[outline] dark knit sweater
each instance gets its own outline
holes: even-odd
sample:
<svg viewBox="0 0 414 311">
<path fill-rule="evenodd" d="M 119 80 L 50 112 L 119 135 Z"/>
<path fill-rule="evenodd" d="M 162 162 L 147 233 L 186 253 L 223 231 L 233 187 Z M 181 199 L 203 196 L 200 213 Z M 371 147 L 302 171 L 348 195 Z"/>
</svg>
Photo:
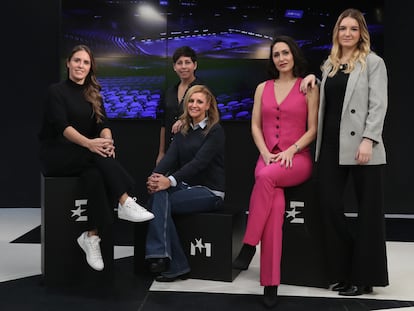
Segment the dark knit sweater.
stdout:
<svg viewBox="0 0 414 311">
<path fill-rule="evenodd" d="M 41 143 L 52 144 L 69 142 L 63 135 L 63 131 L 69 126 L 73 127 L 81 134 L 89 138 L 98 137 L 101 130 L 107 126 L 105 118 L 103 123 L 97 124 L 93 112 L 91 103 L 87 102 L 84 96 L 84 86 L 76 83 L 68 79 L 68 80 L 53 84 L 49 87 L 47 99 L 44 108 L 43 121 L 39 136 Z"/>
<path fill-rule="evenodd" d="M 225 173 L 224 164 L 225 142 L 225 136 L 224 131 L 220 124 L 217 124 L 210 129 L 207 135 L 203 135 L 204 130 L 200 127 L 195 130 L 190 129 L 188 134 L 184 135 L 180 132 L 176 134 L 166 154 L 153 171 L 164 175 L 168 173 L 174 177 L 177 182 L 184 182 L 192 186 L 205 186 L 212 190 L 225 192 Z"/>
</svg>

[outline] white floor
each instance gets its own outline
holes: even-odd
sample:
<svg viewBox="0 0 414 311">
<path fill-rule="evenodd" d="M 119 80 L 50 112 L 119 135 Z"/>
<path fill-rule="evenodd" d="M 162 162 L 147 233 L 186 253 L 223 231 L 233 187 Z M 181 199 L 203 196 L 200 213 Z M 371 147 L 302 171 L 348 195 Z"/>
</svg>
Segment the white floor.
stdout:
<svg viewBox="0 0 414 311">
<path fill-rule="evenodd" d="M 398 242 L 387 242 L 389 266 L 390 285 L 384 288 L 375 287 L 373 294 L 359 296 L 360 298 L 414 301 L 414 267 L 413 263 L 414 255 L 414 243 Z M 171 283 L 165 283 L 153 282 L 151 290 L 190 291 L 196 290 L 203 292 L 236 293 L 249 294 L 263 294 L 263 288 L 259 283 L 259 258 L 256 254 L 248 270 L 242 271 L 236 279 L 232 282 L 217 282 L 191 279 L 183 281 L 178 281 Z M 279 295 L 300 296 L 327 297 L 338 298 L 337 293 L 324 289 L 309 287 L 286 285 L 281 284 L 279 291 Z"/>
<path fill-rule="evenodd" d="M 11 243 L 10 242 L 39 226 L 41 223 L 41 213 L 40 208 L 0 208 L 0 282 L 41 274 L 41 248 L 40 244 L 33 244 Z M 115 259 L 126 257 L 133 256 L 133 246 L 116 246 L 114 250 Z"/>
<path fill-rule="evenodd" d="M 40 208 L 0 208 L 0 282 L 41 274 L 40 261 L 40 244 L 32 244 L 10 243 L 12 241 L 40 225 Z M 414 243 L 404 242 L 387 242 L 390 285 L 384 288 L 375 287 L 373 294 L 359 296 L 358 298 L 393 300 L 414 301 Z M 255 294 L 261 295 L 263 290 L 259 283 L 259 258 L 256 254 L 248 271 L 241 272 L 233 282 L 221 282 L 190 279 L 171 283 L 164 283 L 154 282 L 149 290 L 159 291 L 180 291 L 226 293 Z M 279 295 L 292 296 L 305 296 L 338 298 L 337 293 L 324 289 L 286 285 L 281 284 L 279 291 Z M 115 246 L 115 258 L 133 256 L 133 248 L 129 246 Z M 414 311 L 414 307 L 398 309 L 406 311 Z"/>
</svg>

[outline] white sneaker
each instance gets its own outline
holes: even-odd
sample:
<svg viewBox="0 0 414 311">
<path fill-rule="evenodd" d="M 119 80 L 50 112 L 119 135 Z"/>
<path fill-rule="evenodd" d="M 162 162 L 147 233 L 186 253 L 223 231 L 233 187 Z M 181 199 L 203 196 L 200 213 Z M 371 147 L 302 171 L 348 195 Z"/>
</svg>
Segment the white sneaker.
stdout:
<svg viewBox="0 0 414 311">
<path fill-rule="evenodd" d="M 136 202 L 136 198 L 134 198 L 128 197 L 124 203 L 123 205 L 119 204 L 118 205 L 118 218 L 134 222 L 143 222 L 154 218 L 154 215 Z"/>
<path fill-rule="evenodd" d="M 104 265 L 99 244 L 101 240 L 97 235 L 88 236 L 88 232 L 84 232 L 78 237 L 77 241 L 80 247 L 82 248 L 86 255 L 86 259 L 89 265 L 94 269 L 98 271 L 104 270 Z"/>
</svg>

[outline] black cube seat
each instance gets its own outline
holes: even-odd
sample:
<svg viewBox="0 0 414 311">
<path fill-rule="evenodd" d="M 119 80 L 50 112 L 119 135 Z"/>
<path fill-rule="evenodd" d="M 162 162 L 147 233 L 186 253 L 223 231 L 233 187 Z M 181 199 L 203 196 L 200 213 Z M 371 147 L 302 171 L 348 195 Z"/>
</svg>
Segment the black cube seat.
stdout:
<svg viewBox="0 0 414 311">
<path fill-rule="evenodd" d="M 190 278 L 232 282 L 240 271 L 232 269 L 232 263 L 241 248 L 245 225 L 245 215 L 242 211 L 234 214 L 226 211 L 221 212 L 199 213 L 188 215 L 179 215 L 175 216 L 175 223 L 184 249 L 186 253 L 191 267 Z"/>
<path fill-rule="evenodd" d="M 77 239 L 81 233 L 87 230 L 87 198 L 84 194 L 78 177 L 46 177 L 41 174 L 41 268 L 44 285 L 49 286 L 65 286 L 95 284 L 102 284 L 102 280 L 106 282 L 113 280 L 114 260 L 114 249 L 112 225 L 100 231 L 101 240 L 100 245 L 105 267 L 103 271 L 95 271 L 86 262 L 85 254 L 78 244 Z"/>
<path fill-rule="evenodd" d="M 225 208 L 222 212 L 211 212 L 180 215 L 175 215 L 174 219 L 178 233 L 180 237 L 183 248 L 188 258 L 191 270 L 189 278 L 199 279 L 232 282 L 240 271 L 232 269 L 232 263 L 241 248 L 245 225 L 245 213 L 241 211 L 235 212 Z M 136 273 L 142 272 L 145 267 L 144 256 L 145 258 L 145 244 L 146 226 L 142 224 L 137 224 L 135 231 L 134 262 Z"/>
<path fill-rule="evenodd" d="M 323 238 L 321 213 L 317 203 L 315 193 L 314 181 L 312 178 L 307 181 L 297 186 L 285 188 L 285 216 L 283 228 L 283 244 L 281 266 L 281 283 L 285 284 L 294 285 L 327 288 L 329 284 L 323 253 L 323 247 L 322 242 Z"/>
</svg>

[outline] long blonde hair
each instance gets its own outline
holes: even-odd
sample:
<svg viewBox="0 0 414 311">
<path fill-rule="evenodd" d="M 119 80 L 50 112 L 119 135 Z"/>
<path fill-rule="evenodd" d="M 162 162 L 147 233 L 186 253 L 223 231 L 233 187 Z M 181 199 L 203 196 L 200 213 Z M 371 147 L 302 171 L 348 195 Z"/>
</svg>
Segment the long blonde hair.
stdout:
<svg viewBox="0 0 414 311">
<path fill-rule="evenodd" d="M 103 110 L 103 98 L 100 92 L 101 90 L 101 86 L 98 81 L 96 77 L 96 63 L 95 59 L 91 50 L 88 46 L 84 45 L 78 45 L 73 48 L 71 52 L 67 58 L 67 62 L 69 62 L 75 53 L 79 51 L 84 51 L 88 54 L 90 58 L 91 64 L 90 70 L 85 80 L 84 87 L 85 85 L 84 94 L 86 100 L 91 103 L 92 107 L 97 123 L 101 123 L 104 117 Z M 69 76 L 69 70 L 67 71 Z"/>
<path fill-rule="evenodd" d="M 361 62 L 363 70 L 366 66 L 366 59 L 367 55 L 371 52 L 370 36 L 367 25 L 366 21 L 361 11 L 353 8 L 349 8 L 342 12 L 338 18 L 334 27 L 332 35 L 332 47 L 329 56 L 327 60 L 322 66 L 322 70 L 331 70 L 328 76 L 332 77 L 336 74 L 339 69 L 340 65 L 340 59 L 342 55 L 342 49 L 339 43 L 338 37 L 339 29 L 340 24 L 344 18 L 349 17 L 355 19 L 358 23 L 360 31 L 360 39 L 355 50 L 352 55 L 348 63 L 347 69 L 343 72 L 350 73 L 354 69 L 357 62 Z"/>
<path fill-rule="evenodd" d="M 193 94 L 197 93 L 201 93 L 205 94 L 208 103 L 210 103 L 210 106 L 206 113 L 208 118 L 207 122 L 207 126 L 203 132 L 206 135 L 212 127 L 220 121 L 220 116 L 218 108 L 217 101 L 215 97 L 208 87 L 204 85 L 195 85 L 189 88 L 184 98 L 184 111 L 180 118 L 183 123 L 183 128 L 182 126 L 181 132 L 184 136 L 188 133 L 192 119 L 188 113 L 188 109 L 187 109 L 190 98 Z"/>
</svg>

